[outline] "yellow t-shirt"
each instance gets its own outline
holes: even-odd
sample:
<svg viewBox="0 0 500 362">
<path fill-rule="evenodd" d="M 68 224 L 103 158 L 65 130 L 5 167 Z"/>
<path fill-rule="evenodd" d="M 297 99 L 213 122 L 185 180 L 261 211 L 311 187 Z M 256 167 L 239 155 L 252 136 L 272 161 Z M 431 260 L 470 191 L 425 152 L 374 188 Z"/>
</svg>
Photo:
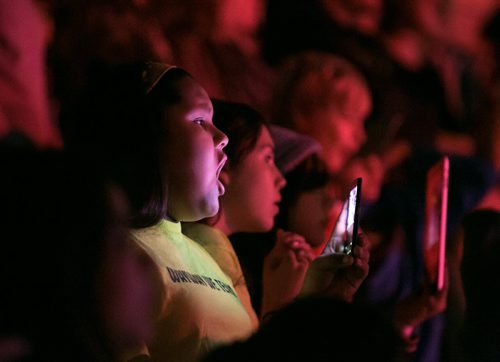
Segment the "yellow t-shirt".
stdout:
<svg viewBox="0 0 500 362">
<path fill-rule="evenodd" d="M 132 231 L 132 237 L 156 262 L 165 288 L 162 308 L 153 342 L 148 346 L 152 361 L 196 361 L 219 345 L 248 337 L 253 331 L 251 320 L 232 286 L 232 282 L 208 253 L 202 247 L 182 233 L 180 224 L 162 220 L 156 226 Z"/>
<path fill-rule="evenodd" d="M 252 305 L 250 295 L 248 289 L 238 257 L 228 237 L 220 230 L 214 227 L 205 224 L 195 223 L 186 223 L 182 225 L 183 232 L 192 239 L 204 247 L 231 280 L 234 288 L 251 319 L 255 331 L 259 325 L 259 321 Z"/>
</svg>

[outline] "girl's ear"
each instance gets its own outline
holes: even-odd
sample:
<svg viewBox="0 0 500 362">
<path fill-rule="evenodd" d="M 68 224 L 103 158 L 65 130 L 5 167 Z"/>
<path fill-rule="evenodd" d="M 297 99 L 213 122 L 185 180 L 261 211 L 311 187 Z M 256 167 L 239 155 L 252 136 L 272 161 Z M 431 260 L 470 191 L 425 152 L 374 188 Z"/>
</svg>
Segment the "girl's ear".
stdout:
<svg viewBox="0 0 500 362">
<path fill-rule="evenodd" d="M 221 171 L 219 177 L 220 180 L 223 185 L 226 186 L 230 183 L 230 175 L 228 171 L 227 172 L 226 167 L 224 167 Z"/>
</svg>

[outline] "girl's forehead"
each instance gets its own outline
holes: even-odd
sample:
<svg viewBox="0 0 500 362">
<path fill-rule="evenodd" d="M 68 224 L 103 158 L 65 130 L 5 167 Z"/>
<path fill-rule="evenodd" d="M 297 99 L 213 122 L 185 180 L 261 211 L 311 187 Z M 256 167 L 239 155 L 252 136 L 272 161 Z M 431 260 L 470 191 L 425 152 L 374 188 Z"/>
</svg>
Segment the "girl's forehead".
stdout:
<svg viewBox="0 0 500 362">
<path fill-rule="evenodd" d="M 189 101 L 194 101 L 199 102 L 205 104 L 211 108 L 212 108 L 212 103 L 205 89 L 196 81 L 192 77 L 187 77 L 182 80 L 180 84 L 180 88 L 182 95 L 182 97 Z"/>
<path fill-rule="evenodd" d="M 272 138 L 271 134 L 269 130 L 266 126 L 262 125 L 260 129 L 258 137 L 257 136 L 256 148 L 261 147 L 269 147 L 274 148 L 274 142 Z"/>
<path fill-rule="evenodd" d="M 212 103 L 206 91 L 195 80 L 190 77 L 186 77 L 179 82 L 179 90 L 181 98 L 180 103 L 184 106 L 188 108 L 192 108 L 209 113 L 213 114 L 213 108 Z"/>
</svg>

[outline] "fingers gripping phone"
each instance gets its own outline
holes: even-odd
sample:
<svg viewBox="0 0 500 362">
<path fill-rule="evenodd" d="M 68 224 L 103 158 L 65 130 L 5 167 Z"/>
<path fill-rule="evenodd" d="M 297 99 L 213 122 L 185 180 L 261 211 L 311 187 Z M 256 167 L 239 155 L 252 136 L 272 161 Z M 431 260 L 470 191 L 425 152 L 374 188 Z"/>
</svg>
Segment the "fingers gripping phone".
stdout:
<svg viewBox="0 0 500 362">
<path fill-rule="evenodd" d="M 424 267 L 426 280 L 432 289 L 434 293 L 439 292 L 444 287 L 445 269 L 445 254 L 446 232 L 448 196 L 449 159 L 445 156 L 428 170 L 426 183 L 425 206 L 425 219 L 423 241 L 423 253 Z"/>
<path fill-rule="evenodd" d="M 350 190 L 343 204 L 342 210 L 333 229 L 332 233 L 321 254 L 319 255 L 342 254 L 352 255 L 357 239 L 359 224 L 359 219 L 361 195 L 362 178 L 357 178 Z"/>
</svg>

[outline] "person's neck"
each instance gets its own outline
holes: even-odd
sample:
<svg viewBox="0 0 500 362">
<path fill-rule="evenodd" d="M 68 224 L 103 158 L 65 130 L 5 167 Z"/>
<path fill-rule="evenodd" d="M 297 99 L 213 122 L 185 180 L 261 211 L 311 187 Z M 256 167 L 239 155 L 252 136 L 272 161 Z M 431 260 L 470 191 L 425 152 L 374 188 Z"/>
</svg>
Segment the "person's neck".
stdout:
<svg viewBox="0 0 500 362">
<path fill-rule="evenodd" d="M 222 209 L 218 214 L 212 217 L 207 219 L 207 224 L 212 226 L 218 229 L 223 232 L 226 236 L 230 236 L 232 234 L 236 232 L 229 221 L 228 220 L 225 213 L 224 213 Z"/>
</svg>

